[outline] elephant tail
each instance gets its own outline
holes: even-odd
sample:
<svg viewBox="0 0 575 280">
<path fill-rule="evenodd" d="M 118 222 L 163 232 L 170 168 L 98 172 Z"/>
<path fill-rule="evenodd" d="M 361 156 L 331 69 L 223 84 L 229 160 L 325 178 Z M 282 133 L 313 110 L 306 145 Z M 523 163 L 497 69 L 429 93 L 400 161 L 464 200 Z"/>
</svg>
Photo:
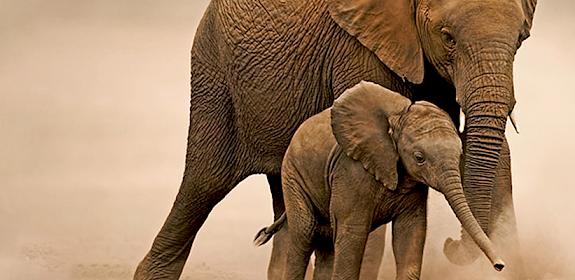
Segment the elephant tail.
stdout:
<svg viewBox="0 0 575 280">
<path fill-rule="evenodd" d="M 284 212 L 273 224 L 260 230 L 256 235 L 254 239 L 254 245 L 259 246 L 261 246 L 268 242 L 276 232 L 278 232 L 283 226 L 286 220 L 286 213 Z"/>
</svg>

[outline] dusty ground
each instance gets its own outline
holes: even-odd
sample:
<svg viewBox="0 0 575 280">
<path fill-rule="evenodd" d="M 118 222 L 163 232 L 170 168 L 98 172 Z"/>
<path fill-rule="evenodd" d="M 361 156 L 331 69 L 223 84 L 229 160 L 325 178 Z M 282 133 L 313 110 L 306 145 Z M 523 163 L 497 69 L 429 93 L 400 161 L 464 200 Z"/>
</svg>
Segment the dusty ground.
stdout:
<svg viewBox="0 0 575 280">
<path fill-rule="evenodd" d="M 182 173 L 187 129 L 189 50 L 194 31 L 207 1 L 171 1 L 169 6 L 159 1 L 76 1 L 2 0 L 0 4 L 0 202 L 0 279 L 16 280 L 71 279 L 130 279 L 135 266 L 149 247 L 173 201 Z M 521 136 L 507 131 L 513 153 L 514 184 L 524 256 L 534 279 L 575 279 L 574 261 L 575 195 L 571 174 L 575 152 L 569 148 L 573 138 L 575 93 L 567 84 L 573 77 L 575 38 L 574 4 L 564 1 L 540 1 L 531 37 L 518 53 L 515 73 Z M 256 231 L 271 221 L 271 204 L 264 177 L 254 176 L 245 181 L 217 207 L 200 233 L 185 271 L 184 279 L 264 279 L 270 247 L 254 248 L 251 241 Z M 429 279 L 462 279 L 461 274 L 473 271 L 477 279 L 491 278 L 470 268 L 451 267 L 439 253 L 444 237 L 457 235 L 456 222 L 440 198 L 434 194 L 424 274 Z M 383 275 L 393 274 L 393 262 L 387 252 Z"/>
</svg>

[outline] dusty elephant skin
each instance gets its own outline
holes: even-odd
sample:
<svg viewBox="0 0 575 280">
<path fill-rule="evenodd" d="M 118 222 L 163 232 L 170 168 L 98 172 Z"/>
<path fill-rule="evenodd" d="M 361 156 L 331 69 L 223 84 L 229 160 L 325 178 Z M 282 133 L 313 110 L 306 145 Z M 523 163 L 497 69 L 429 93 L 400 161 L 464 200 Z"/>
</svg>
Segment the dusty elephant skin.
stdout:
<svg viewBox="0 0 575 280">
<path fill-rule="evenodd" d="M 506 121 L 515 104 L 512 75 L 514 54 L 524 39 L 528 37 L 536 0 L 473 0 L 364 0 L 259 1 L 249 0 L 215 0 L 210 3 L 197 31 L 191 54 L 191 97 L 189 134 L 184 177 L 172 209 L 150 250 L 137 268 L 135 279 L 177 279 L 181 273 L 197 232 L 214 206 L 242 180 L 251 174 L 264 173 L 269 177 L 276 216 L 283 211 L 279 180 L 282 157 L 296 128 L 306 119 L 330 106 L 334 99 L 361 80 L 372 81 L 410 98 L 430 100 L 448 112 L 456 124 L 460 107 L 466 115 L 464 149 L 463 186 L 472 211 L 483 229 L 491 236 L 503 236 L 498 244 L 505 244 L 504 256 L 512 253 L 516 246 L 516 233 L 511 192 L 510 158 L 504 133 Z M 451 261 L 468 264 L 478 256 L 466 234 L 461 241 L 448 240 L 444 250 Z M 275 246 L 268 276 L 273 279 L 279 270 L 273 265 L 281 260 L 280 246 Z M 508 224 L 501 226 L 494 223 L 501 216 L 511 217 Z M 519 267 L 519 263 L 508 257 L 510 272 Z M 521 279 L 518 273 L 508 275 Z"/>
<path fill-rule="evenodd" d="M 385 223 L 393 222 L 393 246 L 397 267 L 396 279 L 419 279 L 426 231 L 427 185 L 441 192 L 466 230 L 491 261 L 496 270 L 502 270 L 504 265 L 491 242 L 473 216 L 464 196 L 459 169 L 462 147 L 458 134 L 448 115 L 430 102 L 420 101 L 412 104 L 409 99 L 372 83 L 363 82 L 348 90 L 334 102 L 334 106 L 306 120 L 295 133 L 283 161 L 282 170 L 283 190 L 287 214 L 265 230 L 276 231 L 287 220 L 290 242 L 284 280 L 303 280 L 311 253 L 315 250 L 319 258 L 316 262 L 325 274 L 316 273 L 313 279 L 358 279 L 365 245 L 370 231 Z"/>
</svg>

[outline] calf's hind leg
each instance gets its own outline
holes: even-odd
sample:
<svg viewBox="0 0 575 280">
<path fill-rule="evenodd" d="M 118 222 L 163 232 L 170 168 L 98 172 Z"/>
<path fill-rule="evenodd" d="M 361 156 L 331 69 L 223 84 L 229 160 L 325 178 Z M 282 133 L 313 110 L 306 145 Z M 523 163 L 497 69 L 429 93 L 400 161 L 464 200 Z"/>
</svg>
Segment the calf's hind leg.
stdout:
<svg viewBox="0 0 575 280">
<path fill-rule="evenodd" d="M 294 180 L 284 177 L 284 185 L 283 187 L 286 199 L 287 227 L 288 225 L 289 245 L 286 265 L 283 280 L 304 280 L 309 262 L 310 257 L 314 249 L 312 242 L 317 226 L 317 222 L 309 202 L 300 185 Z"/>
</svg>

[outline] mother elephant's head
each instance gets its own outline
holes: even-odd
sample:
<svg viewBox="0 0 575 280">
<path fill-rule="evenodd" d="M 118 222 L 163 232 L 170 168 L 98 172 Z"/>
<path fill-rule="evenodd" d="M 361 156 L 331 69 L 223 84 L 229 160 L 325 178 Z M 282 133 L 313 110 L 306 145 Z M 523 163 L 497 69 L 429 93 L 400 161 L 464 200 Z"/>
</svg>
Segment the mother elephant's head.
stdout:
<svg viewBox="0 0 575 280">
<path fill-rule="evenodd" d="M 505 131 L 506 121 L 515 104 L 512 75 L 514 55 L 521 42 L 529 36 L 536 0 L 326 0 L 333 20 L 372 51 L 397 75 L 415 84 L 422 83 L 424 76 L 424 58 L 432 64 L 439 74 L 452 83 L 456 89 L 456 99 L 466 116 L 466 129 L 464 183 L 471 207 L 482 228 L 488 233 L 492 201 L 491 194 Z M 464 257 L 457 243 L 450 243 L 446 248 L 447 255 L 453 261 Z"/>
</svg>

